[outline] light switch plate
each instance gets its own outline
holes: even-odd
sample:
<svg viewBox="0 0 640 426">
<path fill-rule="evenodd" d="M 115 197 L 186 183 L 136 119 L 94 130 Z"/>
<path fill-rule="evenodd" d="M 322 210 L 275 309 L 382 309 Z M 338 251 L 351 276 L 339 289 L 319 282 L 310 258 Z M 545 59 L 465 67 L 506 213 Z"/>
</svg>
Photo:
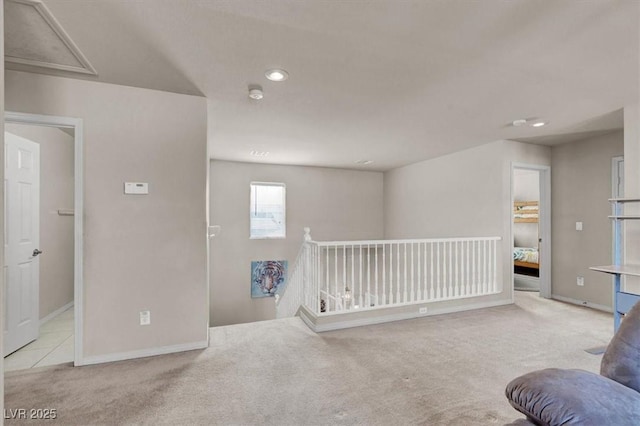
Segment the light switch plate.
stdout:
<svg viewBox="0 0 640 426">
<path fill-rule="evenodd" d="M 124 193 L 128 195 L 144 195 L 148 194 L 148 183 L 144 182 L 124 182 Z"/>
<path fill-rule="evenodd" d="M 583 229 L 583 222 L 576 222 L 576 231 L 582 231 Z"/>
</svg>

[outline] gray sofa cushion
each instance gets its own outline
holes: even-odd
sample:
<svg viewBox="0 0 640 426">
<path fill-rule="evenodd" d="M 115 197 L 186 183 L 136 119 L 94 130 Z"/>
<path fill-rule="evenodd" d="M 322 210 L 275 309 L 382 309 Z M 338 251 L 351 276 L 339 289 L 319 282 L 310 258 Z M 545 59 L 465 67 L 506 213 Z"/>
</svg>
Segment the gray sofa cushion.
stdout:
<svg viewBox="0 0 640 426">
<path fill-rule="evenodd" d="M 602 426 L 607 425 L 626 426 L 636 426 L 640 424 L 640 393 L 605 377 L 581 370 L 543 369 L 519 377 L 507 384 L 506 395 L 511 405 L 535 423 L 541 425 L 563 425 Z"/>
<path fill-rule="evenodd" d="M 640 303 L 638 303 L 627 313 L 618 330 L 612 339 L 603 357 L 601 364 L 601 375 L 605 376 L 637 391 L 640 392 Z"/>
</svg>

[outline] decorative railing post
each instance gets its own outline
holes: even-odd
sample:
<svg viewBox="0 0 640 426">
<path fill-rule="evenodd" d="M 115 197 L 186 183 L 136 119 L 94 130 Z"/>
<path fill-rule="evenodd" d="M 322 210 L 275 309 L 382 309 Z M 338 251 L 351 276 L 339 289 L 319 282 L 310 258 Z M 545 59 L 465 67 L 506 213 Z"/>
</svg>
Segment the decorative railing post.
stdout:
<svg viewBox="0 0 640 426">
<path fill-rule="evenodd" d="M 312 304 L 310 302 L 310 290 L 312 277 L 311 276 L 311 255 L 310 244 L 309 244 L 312 240 L 309 227 L 305 227 L 304 230 L 303 257 L 303 285 L 301 299 L 307 307 L 312 308 Z M 315 309 L 312 310 L 315 312 Z"/>
</svg>

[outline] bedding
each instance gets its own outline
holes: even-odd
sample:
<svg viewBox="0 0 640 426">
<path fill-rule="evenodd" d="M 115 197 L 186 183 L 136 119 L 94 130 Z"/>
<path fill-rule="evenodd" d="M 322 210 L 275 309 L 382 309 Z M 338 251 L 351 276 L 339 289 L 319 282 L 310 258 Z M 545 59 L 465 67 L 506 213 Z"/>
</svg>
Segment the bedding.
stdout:
<svg viewBox="0 0 640 426">
<path fill-rule="evenodd" d="M 514 251 L 513 256 L 514 261 L 518 261 L 537 264 L 539 263 L 538 248 L 514 247 Z"/>
</svg>

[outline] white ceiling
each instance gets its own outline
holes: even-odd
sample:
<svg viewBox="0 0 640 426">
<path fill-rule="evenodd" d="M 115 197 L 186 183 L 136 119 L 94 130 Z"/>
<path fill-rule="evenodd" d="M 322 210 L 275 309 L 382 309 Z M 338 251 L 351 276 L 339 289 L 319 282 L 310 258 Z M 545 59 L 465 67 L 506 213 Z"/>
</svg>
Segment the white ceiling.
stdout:
<svg viewBox="0 0 640 426">
<path fill-rule="evenodd" d="M 503 1 L 441 0 L 305 0 L 43 0 L 100 75 L 73 77 L 206 96 L 209 100 L 209 130 L 212 158 L 231 160 L 385 170 L 500 139 L 514 139 L 550 144 L 621 127 L 621 107 L 638 101 L 640 1 L 632 0 Z M 278 84 L 264 79 L 264 70 L 281 66 L 291 74 L 288 81 Z M 550 124 L 538 129 L 508 125 L 517 118 L 542 118 Z M 261 84 L 266 96 L 260 102 L 247 99 L 248 85 Z M 250 150 L 271 152 L 267 158 L 251 158 Z M 355 164 L 356 160 L 375 160 L 369 167 Z"/>
</svg>

